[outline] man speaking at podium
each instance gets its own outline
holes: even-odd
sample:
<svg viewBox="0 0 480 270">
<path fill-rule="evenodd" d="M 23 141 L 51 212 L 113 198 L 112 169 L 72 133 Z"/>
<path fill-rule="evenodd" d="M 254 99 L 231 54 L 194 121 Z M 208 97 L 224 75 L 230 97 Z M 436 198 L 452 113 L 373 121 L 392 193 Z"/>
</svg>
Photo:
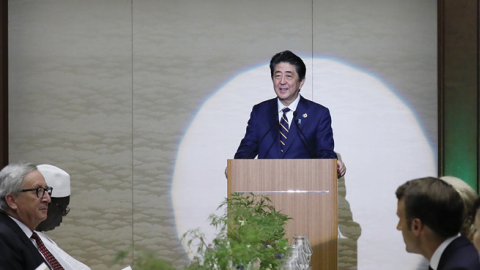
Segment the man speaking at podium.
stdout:
<svg viewBox="0 0 480 270">
<path fill-rule="evenodd" d="M 305 81 L 306 67 L 302 59 L 289 50 L 274 54 L 270 62 L 271 77 L 277 97 L 260 103 L 253 107 L 244 137 L 241 141 L 234 158 L 239 159 L 253 159 L 258 155 L 258 159 L 307 159 L 311 158 L 332 159 L 337 159 L 337 155 L 334 151 L 334 141 L 330 114 L 328 108 L 304 98 L 299 93 Z M 345 173 L 346 169 L 342 161 L 337 160 L 338 178 L 342 177 Z"/>
</svg>

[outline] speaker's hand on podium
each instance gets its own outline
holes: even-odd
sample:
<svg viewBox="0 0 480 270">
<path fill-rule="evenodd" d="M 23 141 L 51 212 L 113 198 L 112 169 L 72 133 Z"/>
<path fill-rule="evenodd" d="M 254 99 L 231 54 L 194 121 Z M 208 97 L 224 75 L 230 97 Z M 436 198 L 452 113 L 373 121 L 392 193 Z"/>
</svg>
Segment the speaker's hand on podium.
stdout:
<svg viewBox="0 0 480 270">
<path fill-rule="evenodd" d="M 340 160 L 337 160 L 337 178 L 340 178 L 344 176 L 346 172 L 346 167 L 344 163 Z"/>
</svg>

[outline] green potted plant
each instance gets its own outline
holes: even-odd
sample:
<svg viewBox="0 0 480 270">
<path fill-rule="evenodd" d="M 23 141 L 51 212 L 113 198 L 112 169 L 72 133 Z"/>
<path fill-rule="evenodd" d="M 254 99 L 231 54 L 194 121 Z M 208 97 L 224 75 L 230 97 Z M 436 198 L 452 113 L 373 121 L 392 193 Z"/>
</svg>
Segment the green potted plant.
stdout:
<svg viewBox="0 0 480 270">
<path fill-rule="evenodd" d="M 290 217 L 276 210 L 267 196 L 262 195 L 234 193 L 221 204 L 218 209 L 225 208 L 224 214 L 220 216 L 213 215 L 209 217 L 210 224 L 217 229 L 218 233 L 211 243 L 207 243 L 204 236 L 198 229 L 189 231 L 183 235 L 183 240 L 186 241 L 191 250 L 196 248 L 196 254 L 192 262 L 186 266 L 186 270 L 202 270 L 257 269 L 277 269 L 280 263 L 280 258 L 284 255 L 288 245 L 288 239 L 284 238 L 285 234 L 285 226 Z"/>
</svg>

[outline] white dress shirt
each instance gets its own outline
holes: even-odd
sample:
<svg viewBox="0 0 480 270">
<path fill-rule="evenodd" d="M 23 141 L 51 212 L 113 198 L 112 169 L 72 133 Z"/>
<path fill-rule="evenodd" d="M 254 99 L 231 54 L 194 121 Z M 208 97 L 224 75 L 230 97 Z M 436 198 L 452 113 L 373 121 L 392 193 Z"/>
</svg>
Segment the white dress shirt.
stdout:
<svg viewBox="0 0 480 270">
<path fill-rule="evenodd" d="M 37 249 L 38 249 L 38 247 L 35 240 L 31 238 L 33 234 L 33 232 L 24 224 L 20 221 L 10 216 L 9 216 L 22 230 L 25 234 L 32 242 Z M 40 255 L 45 259 L 45 257 L 39 250 Z M 41 270 L 43 266 L 43 265 L 47 265 L 45 263 L 38 267 L 40 267 Z M 50 269 L 50 267 L 46 267 L 49 269 Z"/>
<path fill-rule="evenodd" d="M 290 111 L 286 113 L 286 115 L 288 120 L 289 126 L 290 129 L 293 117 L 293 113 L 296 109 L 300 99 L 300 95 L 298 95 L 296 99 L 288 106 L 283 105 L 279 99 L 277 98 L 278 113 L 279 123 L 281 120 L 282 115 L 283 117 L 283 112 L 282 110 L 286 107 L 287 107 L 291 110 Z"/>
<path fill-rule="evenodd" d="M 69 255 L 64 251 L 52 240 L 46 235 L 42 232 L 35 231 L 41 239 L 45 246 L 49 251 L 62 266 L 66 270 L 90 270 L 90 268 L 84 264 L 78 261 Z M 10 216 L 9 216 L 22 230 L 25 234 L 32 242 L 37 249 L 39 249 L 35 240 L 31 238 L 33 233 L 27 226 L 18 220 Z M 39 252 L 43 257 L 43 255 L 39 250 Z"/>
<path fill-rule="evenodd" d="M 57 260 L 62 266 L 65 270 L 90 270 L 90 268 L 72 257 L 64 251 L 50 238 L 45 234 L 42 232 L 35 231 L 41 239 L 45 246 L 50 252 Z"/>
<path fill-rule="evenodd" d="M 8 216 L 20 227 L 27 237 L 27 238 L 31 239 L 31 237 L 33 233 L 27 226 L 20 221 L 16 219 L 11 216 Z"/>
</svg>

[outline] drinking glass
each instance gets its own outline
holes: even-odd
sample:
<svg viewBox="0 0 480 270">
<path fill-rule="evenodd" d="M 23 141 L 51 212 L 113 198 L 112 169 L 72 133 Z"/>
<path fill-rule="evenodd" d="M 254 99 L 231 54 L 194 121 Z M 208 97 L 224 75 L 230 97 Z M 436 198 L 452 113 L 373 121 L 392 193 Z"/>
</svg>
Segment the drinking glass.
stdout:
<svg viewBox="0 0 480 270">
<path fill-rule="evenodd" d="M 303 257 L 305 257 L 306 263 L 303 264 L 302 269 L 306 269 L 310 266 L 312 253 L 313 253 L 310 245 L 307 236 L 297 235 L 293 237 L 293 244 L 298 248 L 301 253 L 303 253 Z"/>
<path fill-rule="evenodd" d="M 299 252 L 298 248 L 294 245 L 291 245 L 287 250 L 283 258 L 278 269 L 281 270 L 301 270 L 301 269 L 297 260 Z"/>
</svg>

